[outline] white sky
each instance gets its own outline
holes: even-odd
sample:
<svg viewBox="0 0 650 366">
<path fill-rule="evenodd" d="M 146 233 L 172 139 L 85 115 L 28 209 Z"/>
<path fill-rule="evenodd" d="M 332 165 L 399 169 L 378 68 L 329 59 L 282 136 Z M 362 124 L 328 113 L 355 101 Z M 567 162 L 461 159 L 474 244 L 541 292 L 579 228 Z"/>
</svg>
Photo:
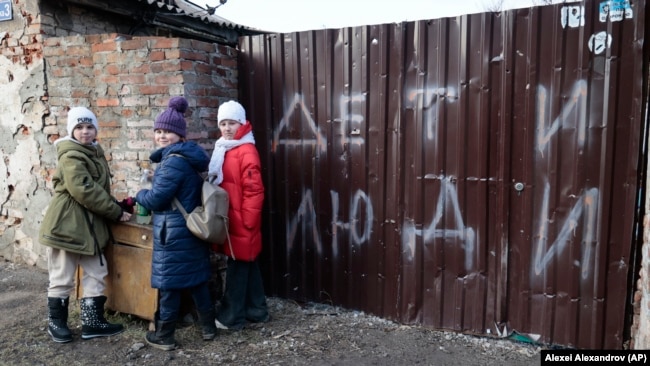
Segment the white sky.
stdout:
<svg viewBox="0 0 650 366">
<path fill-rule="evenodd" d="M 540 5 L 549 2 L 544 0 L 227 0 L 226 4 L 218 8 L 215 14 L 235 23 L 262 30 L 276 32 L 286 32 L 365 25 L 440 18 L 465 14 L 480 13 L 493 10 L 502 10 Z M 200 7 L 206 4 L 214 6 L 219 4 L 219 0 L 189 0 Z M 562 0 L 555 0 L 552 2 L 565 2 Z"/>
</svg>

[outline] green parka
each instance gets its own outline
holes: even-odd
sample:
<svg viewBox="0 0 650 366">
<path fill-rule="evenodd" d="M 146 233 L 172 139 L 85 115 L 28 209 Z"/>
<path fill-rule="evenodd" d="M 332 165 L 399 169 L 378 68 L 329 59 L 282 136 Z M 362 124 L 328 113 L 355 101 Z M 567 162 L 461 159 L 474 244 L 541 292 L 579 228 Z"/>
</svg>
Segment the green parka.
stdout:
<svg viewBox="0 0 650 366">
<path fill-rule="evenodd" d="M 104 155 L 104 151 L 99 144 L 89 146 L 80 144 L 68 138 L 62 138 L 55 143 L 58 156 L 58 165 L 53 179 L 54 197 L 50 203 L 41 225 L 39 235 L 41 244 L 68 251 L 88 255 L 97 255 L 108 243 L 110 236 L 110 229 L 109 225 L 111 221 L 118 221 L 122 214 L 122 209 L 110 194 L 111 178 L 109 167 Z M 92 224 L 92 230 L 86 219 L 84 212 L 86 212 Z M 97 246 L 93 238 L 93 230 L 97 240 Z"/>
</svg>

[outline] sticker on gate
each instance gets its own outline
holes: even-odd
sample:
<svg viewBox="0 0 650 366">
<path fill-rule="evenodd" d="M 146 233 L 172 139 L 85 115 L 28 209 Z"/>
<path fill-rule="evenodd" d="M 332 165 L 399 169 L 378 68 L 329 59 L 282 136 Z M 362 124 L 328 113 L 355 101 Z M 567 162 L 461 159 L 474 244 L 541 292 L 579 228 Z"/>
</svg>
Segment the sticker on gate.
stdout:
<svg viewBox="0 0 650 366">
<path fill-rule="evenodd" d="M 591 52 L 595 54 L 599 54 L 603 53 L 606 49 L 611 47 L 612 40 L 612 36 L 606 32 L 603 31 L 592 35 L 588 42 L 588 46 Z"/>
<path fill-rule="evenodd" d="M 584 18 L 584 6 L 564 6 L 561 10 L 561 23 L 563 28 L 569 27 L 574 28 L 584 26 L 585 23 Z"/>
<path fill-rule="evenodd" d="M 621 21 L 625 19 L 633 19 L 633 11 L 630 4 L 629 0 L 611 0 L 609 1 L 601 2 L 599 5 L 599 18 L 600 22 L 607 22 L 608 20 L 614 22 Z"/>
</svg>

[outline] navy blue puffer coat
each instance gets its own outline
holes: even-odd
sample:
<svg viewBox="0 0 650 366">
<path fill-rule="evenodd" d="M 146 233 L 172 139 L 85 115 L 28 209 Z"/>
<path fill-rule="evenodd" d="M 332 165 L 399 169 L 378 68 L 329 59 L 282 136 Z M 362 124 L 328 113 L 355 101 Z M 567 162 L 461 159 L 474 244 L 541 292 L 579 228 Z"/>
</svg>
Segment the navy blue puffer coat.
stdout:
<svg viewBox="0 0 650 366">
<path fill-rule="evenodd" d="M 172 205 L 173 197 L 177 198 L 188 213 L 201 203 L 201 188 L 203 180 L 199 173 L 207 170 L 210 158 L 204 149 L 191 140 L 174 144 L 154 151 L 150 157 L 151 161 L 159 164 L 155 171 L 151 189 L 140 190 L 136 196 L 136 201 L 151 211 L 153 215 L 154 248 L 153 246 L 151 287 L 164 290 L 189 288 L 208 281 L 211 276 L 209 253 L 209 245 L 197 238 L 187 229 L 185 219 L 179 210 L 174 209 Z M 178 154 L 183 156 L 176 156 L 171 154 Z"/>
</svg>

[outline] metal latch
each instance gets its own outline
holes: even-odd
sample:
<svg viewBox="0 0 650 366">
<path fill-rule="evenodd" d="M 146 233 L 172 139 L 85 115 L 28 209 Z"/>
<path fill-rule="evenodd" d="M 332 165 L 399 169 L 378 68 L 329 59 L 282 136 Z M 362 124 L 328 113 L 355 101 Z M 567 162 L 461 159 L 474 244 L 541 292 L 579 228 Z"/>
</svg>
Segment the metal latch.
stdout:
<svg viewBox="0 0 650 366">
<path fill-rule="evenodd" d="M 520 195 L 523 190 L 524 190 L 525 186 L 522 182 L 516 182 L 514 185 L 514 189 L 516 190 L 518 195 Z"/>
</svg>

